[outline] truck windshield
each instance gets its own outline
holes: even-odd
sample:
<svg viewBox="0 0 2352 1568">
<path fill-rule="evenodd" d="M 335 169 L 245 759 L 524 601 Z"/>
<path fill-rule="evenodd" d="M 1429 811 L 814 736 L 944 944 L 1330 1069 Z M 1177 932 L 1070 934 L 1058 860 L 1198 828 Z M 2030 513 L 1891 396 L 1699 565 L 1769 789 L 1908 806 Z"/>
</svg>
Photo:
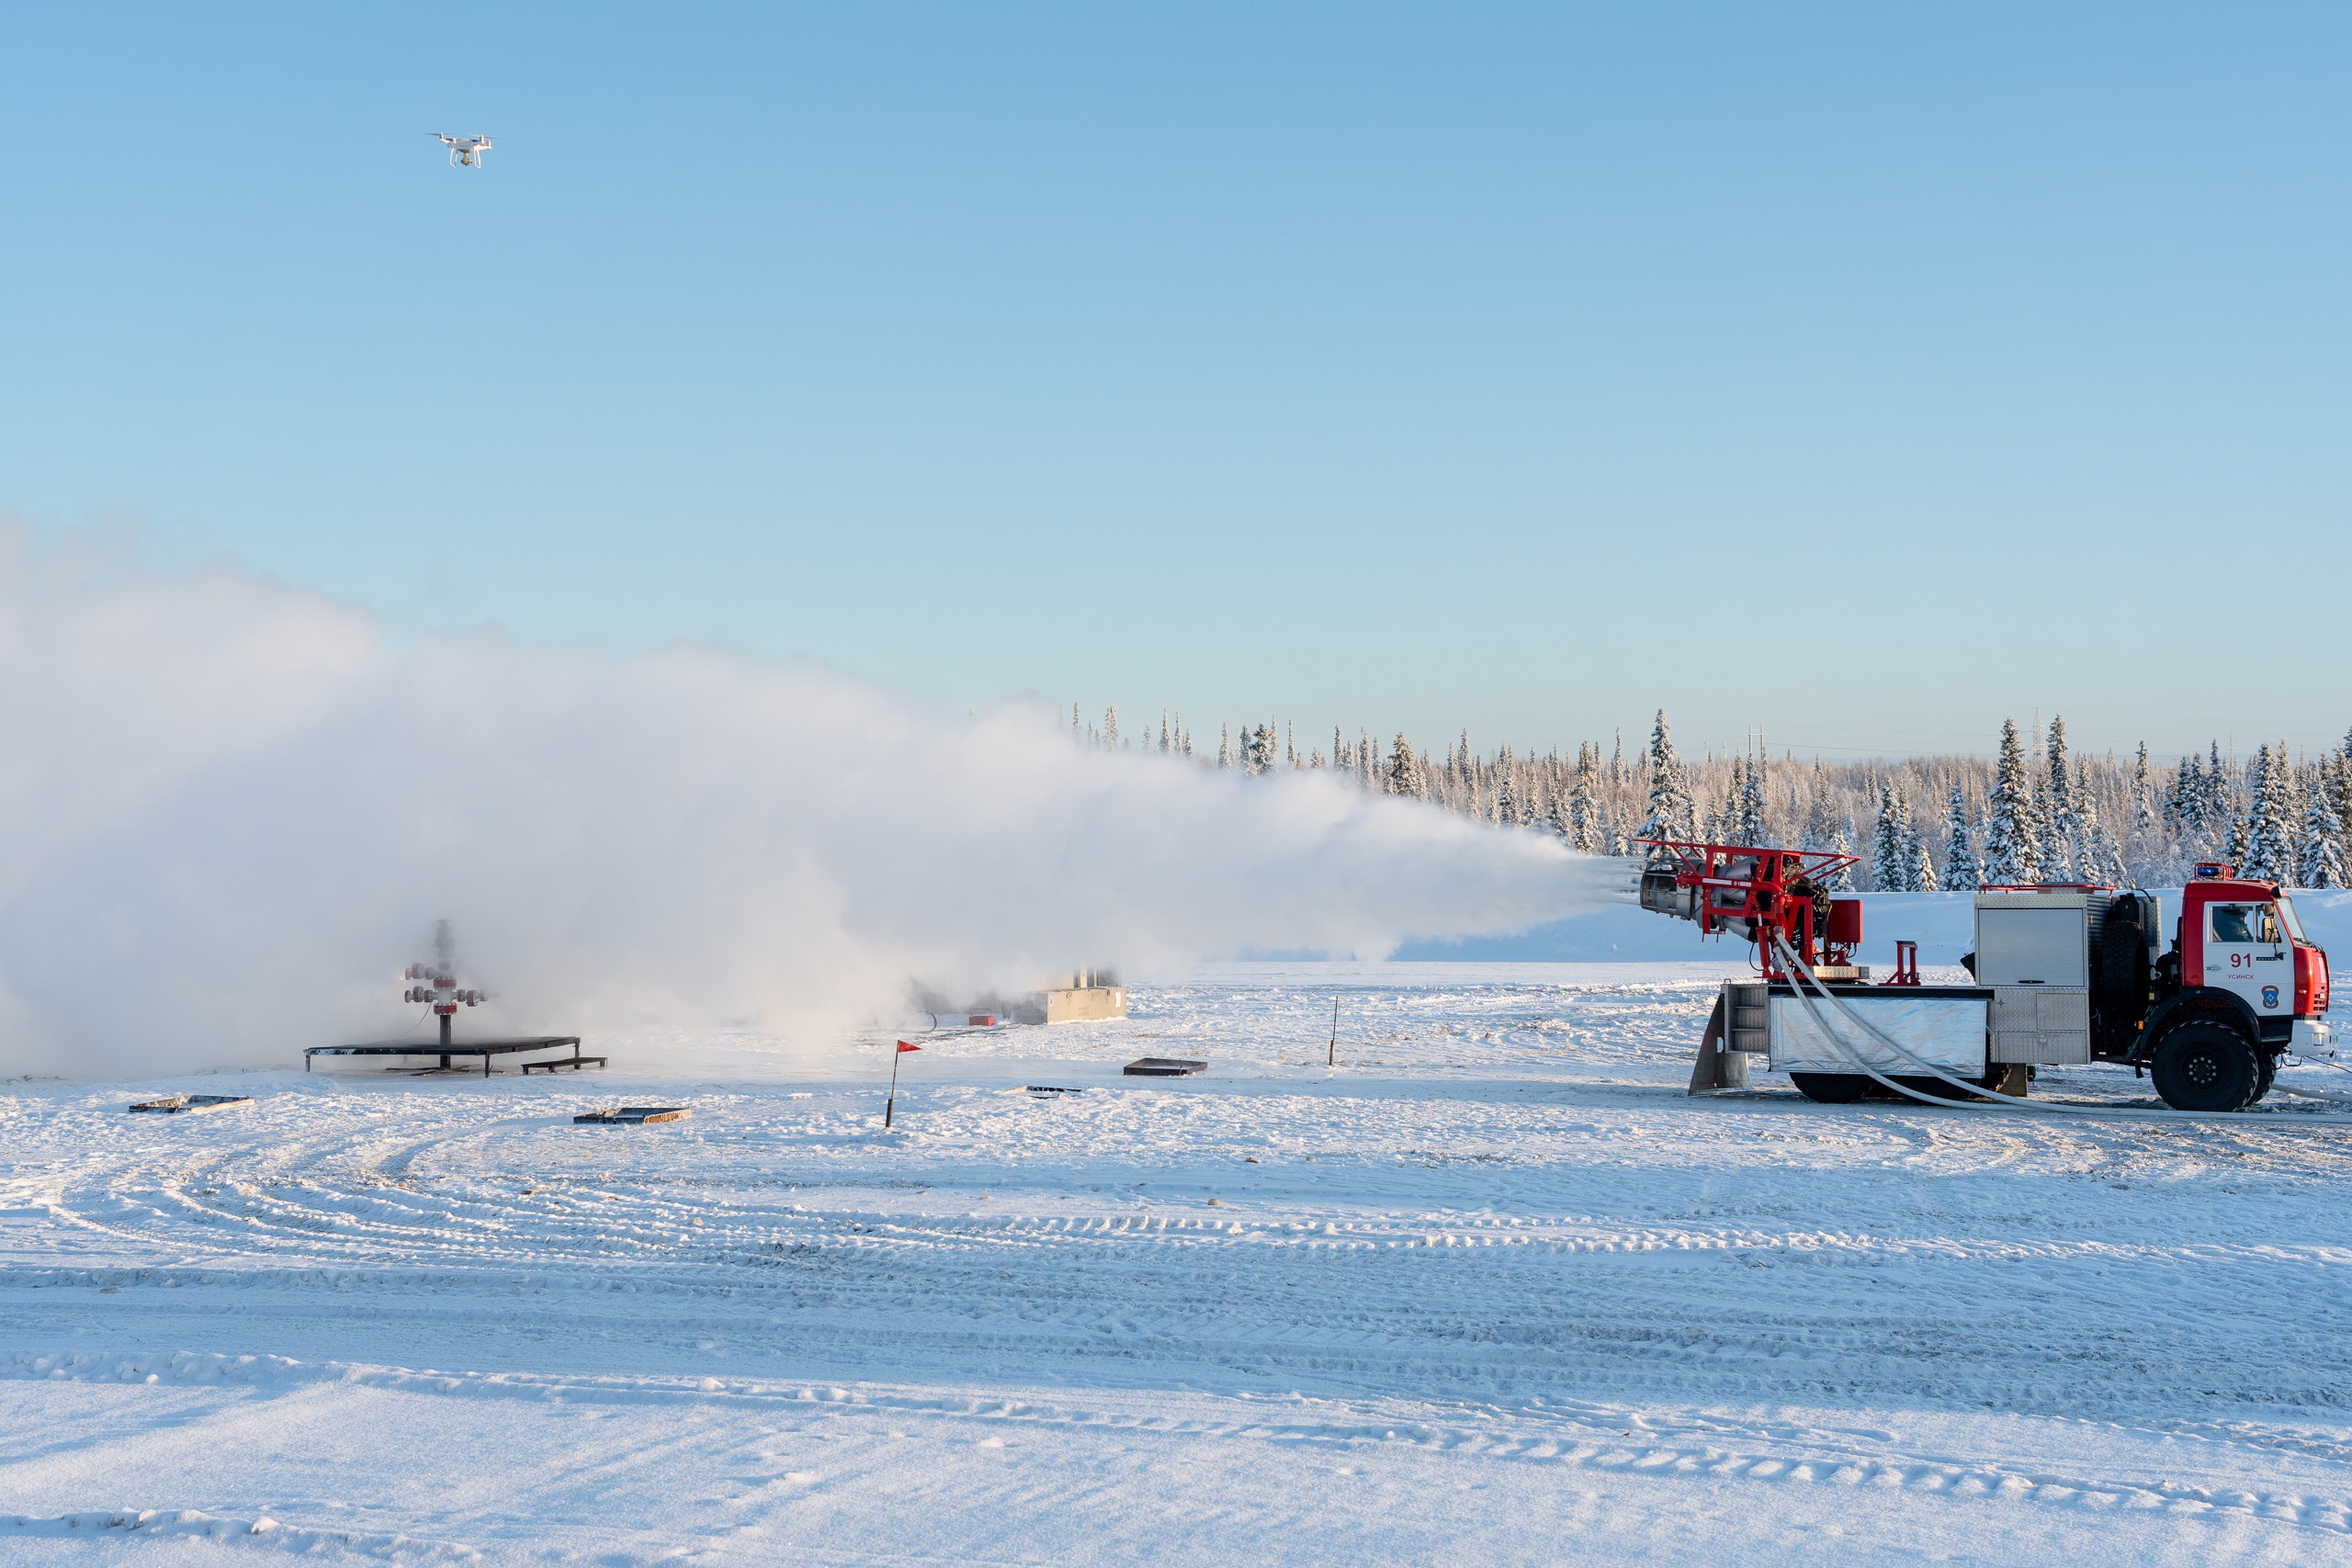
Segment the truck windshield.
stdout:
<svg viewBox="0 0 2352 1568">
<path fill-rule="evenodd" d="M 2283 894 L 2278 900 L 2275 907 L 2289 936 L 2297 942 L 2303 942 L 2307 940 L 2297 918 L 2291 900 Z"/>
</svg>

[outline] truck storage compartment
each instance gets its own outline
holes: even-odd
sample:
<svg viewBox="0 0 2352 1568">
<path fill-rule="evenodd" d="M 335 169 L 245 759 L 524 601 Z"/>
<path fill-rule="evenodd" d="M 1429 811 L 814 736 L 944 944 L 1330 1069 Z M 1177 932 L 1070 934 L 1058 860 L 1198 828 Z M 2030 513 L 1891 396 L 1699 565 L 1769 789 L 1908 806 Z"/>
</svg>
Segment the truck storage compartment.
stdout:
<svg viewBox="0 0 2352 1568">
<path fill-rule="evenodd" d="M 2085 988 L 2039 985 L 1995 987 L 1991 1013 L 1991 1060 L 1996 1064 L 2084 1065 L 2092 1061 L 2089 998 Z"/>
<path fill-rule="evenodd" d="M 1906 987 L 1840 988 L 1836 995 L 1860 1017 L 1920 1061 L 1959 1077 L 1982 1078 L 1986 1069 L 1986 1032 L 1990 992 L 1980 987 Z M 1918 1076 L 1922 1068 L 1891 1050 L 1833 1004 L 1810 992 L 1801 998 L 1788 986 L 1775 984 L 1770 999 L 1771 1070 L 1829 1074 L 1856 1074 L 1855 1056 L 1888 1077 Z"/>
</svg>

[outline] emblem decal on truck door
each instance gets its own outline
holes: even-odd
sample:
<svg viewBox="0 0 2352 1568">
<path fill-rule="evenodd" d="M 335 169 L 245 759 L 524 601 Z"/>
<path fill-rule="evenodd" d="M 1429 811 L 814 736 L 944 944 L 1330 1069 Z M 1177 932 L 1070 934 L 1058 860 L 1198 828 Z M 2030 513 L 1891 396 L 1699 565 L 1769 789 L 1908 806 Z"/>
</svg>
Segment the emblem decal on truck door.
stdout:
<svg viewBox="0 0 2352 1568">
<path fill-rule="evenodd" d="M 2279 988 L 2275 987 L 2265 987 L 2262 991 L 2262 1004 L 2265 1009 L 2274 1009 L 2278 1006 Z"/>
</svg>

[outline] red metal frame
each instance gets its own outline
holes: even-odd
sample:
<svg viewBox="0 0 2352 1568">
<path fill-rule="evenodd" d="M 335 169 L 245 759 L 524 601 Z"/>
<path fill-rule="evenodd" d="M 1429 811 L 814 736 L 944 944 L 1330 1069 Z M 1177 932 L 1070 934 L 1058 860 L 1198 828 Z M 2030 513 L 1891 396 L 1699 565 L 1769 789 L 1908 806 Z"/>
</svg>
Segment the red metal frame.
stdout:
<svg viewBox="0 0 2352 1568">
<path fill-rule="evenodd" d="M 1808 969 L 1850 964 L 1853 944 L 1828 942 L 1825 933 L 1828 879 L 1860 860 L 1852 853 L 1639 839 L 1673 858 L 1677 887 L 1697 890 L 1697 920 L 1704 933 L 1729 931 L 1750 939 L 1756 945 L 1755 962 L 1767 979 L 1788 979 L 1775 961 L 1769 933 L 1777 930 Z"/>
</svg>

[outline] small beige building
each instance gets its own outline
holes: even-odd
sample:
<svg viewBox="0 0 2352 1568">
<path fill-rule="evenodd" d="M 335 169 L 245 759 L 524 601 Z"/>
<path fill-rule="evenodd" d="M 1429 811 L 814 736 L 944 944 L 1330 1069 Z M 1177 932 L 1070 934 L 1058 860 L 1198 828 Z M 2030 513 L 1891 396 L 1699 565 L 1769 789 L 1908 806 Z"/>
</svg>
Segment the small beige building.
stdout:
<svg viewBox="0 0 2352 1568">
<path fill-rule="evenodd" d="M 1114 973 L 1099 970 L 1077 972 L 1068 977 L 1068 985 L 1047 987 L 1043 993 L 1044 1021 L 1046 1024 L 1120 1019 L 1127 1016 L 1126 994 Z"/>
</svg>

